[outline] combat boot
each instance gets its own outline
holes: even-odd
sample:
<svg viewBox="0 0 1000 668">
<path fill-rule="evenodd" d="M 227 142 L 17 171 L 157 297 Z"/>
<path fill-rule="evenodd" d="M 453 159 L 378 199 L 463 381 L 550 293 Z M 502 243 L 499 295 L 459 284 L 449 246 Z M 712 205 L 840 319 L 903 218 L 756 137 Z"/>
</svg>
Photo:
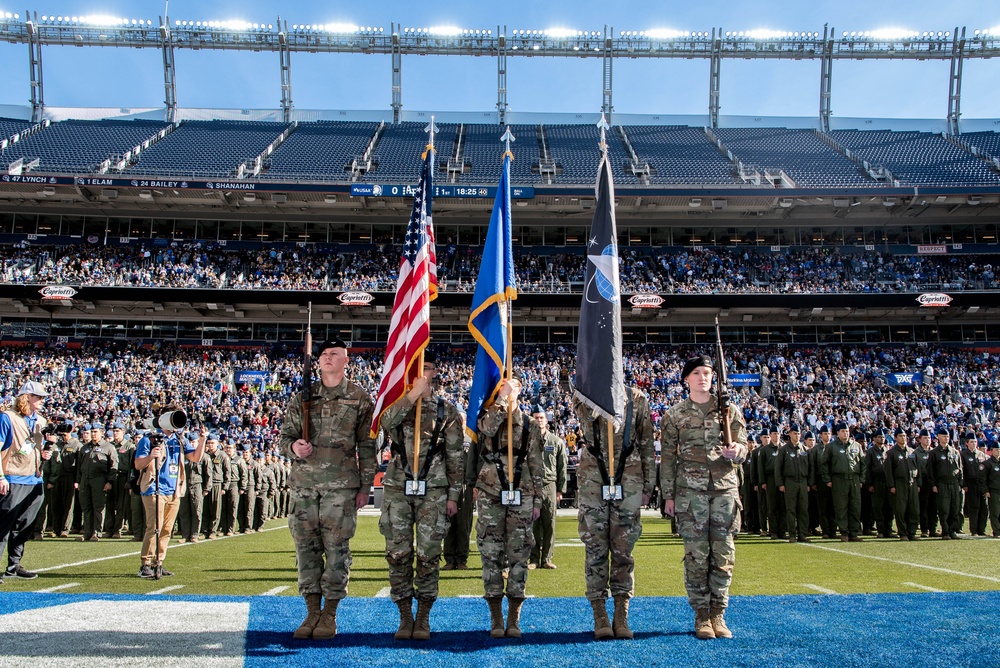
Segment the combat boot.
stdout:
<svg viewBox="0 0 1000 668">
<path fill-rule="evenodd" d="M 715 637 L 720 638 L 732 638 L 733 634 L 728 628 L 724 619 L 724 615 L 725 609 L 718 606 L 712 606 L 710 610 L 710 616 L 711 626 L 714 631 Z"/>
<path fill-rule="evenodd" d="M 509 638 L 520 638 L 522 635 L 519 625 L 521 608 L 525 599 L 521 598 L 513 597 L 508 594 L 508 611 L 506 632 L 505 635 Z"/>
<path fill-rule="evenodd" d="M 501 638 L 505 637 L 504 621 L 502 607 L 502 597 L 486 597 L 490 613 L 491 623 L 490 638 Z"/>
<path fill-rule="evenodd" d="M 327 640 L 332 638 L 337 634 L 336 617 L 336 611 L 339 603 L 339 599 L 327 599 L 324 606 L 317 623 L 312 633 L 312 638 L 318 640 Z"/>
<path fill-rule="evenodd" d="M 434 602 L 433 600 L 425 599 L 418 599 L 416 617 L 413 626 L 412 639 L 417 640 L 429 640 L 430 636 L 429 615 Z"/>
<path fill-rule="evenodd" d="M 400 617 L 399 627 L 394 635 L 394 639 L 399 640 L 410 640 L 414 630 L 414 620 L 412 608 L 412 597 L 407 597 L 396 602 L 399 609 Z"/>
<path fill-rule="evenodd" d="M 628 618 L 629 598 L 625 595 L 616 595 L 614 598 L 614 612 L 612 628 L 614 637 L 620 639 L 633 639 L 633 634 L 628 625 Z"/>
<path fill-rule="evenodd" d="M 304 596 L 307 608 L 307 616 L 298 629 L 293 633 L 293 637 L 297 639 L 308 639 L 312 637 L 313 631 L 319 620 L 321 612 L 321 594 L 307 594 Z"/>
<path fill-rule="evenodd" d="M 715 639 L 716 635 L 711 620 L 709 609 L 700 609 L 695 611 L 695 634 L 698 639 Z"/>
<path fill-rule="evenodd" d="M 600 640 L 613 638 L 614 634 L 608 616 L 605 600 L 591 600 L 594 619 L 594 636 L 596 640 Z"/>
</svg>

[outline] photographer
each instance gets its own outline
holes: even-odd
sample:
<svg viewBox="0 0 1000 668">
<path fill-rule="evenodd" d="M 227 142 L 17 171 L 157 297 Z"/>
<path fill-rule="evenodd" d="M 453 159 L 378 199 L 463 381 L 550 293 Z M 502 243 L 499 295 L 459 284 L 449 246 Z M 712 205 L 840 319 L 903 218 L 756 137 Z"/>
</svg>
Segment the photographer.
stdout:
<svg viewBox="0 0 1000 668">
<path fill-rule="evenodd" d="M 38 575 L 20 566 L 25 543 L 31 536 L 35 519 L 43 499 L 42 462 L 51 458 L 55 435 L 43 436 L 46 420 L 37 413 L 48 394 L 39 382 L 29 380 L 20 388 L 14 407 L 0 414 L 0 497 L 0 555 L 7 547 L 8 563 L 3 577 L 34 579 Z"/>
<path fill-rule="evenodd" d="M 146 529 L 143 541 L 139 577 L 148 579 L 157 576 L 153 569 L 154 557 L 157 565 L 162 565 L 181 497 L 186 492 L 181 461 L 182 448 L 186 462 L 199 463 L 203 456 L 208 431 L 202 426 L 196 446 L 185 438 L 183 446 L 177 431 L 186 424 L 186 417 L 182 411 L 170 411 L 162 414 L 156 419 L 149 434 L 143 437 L 137 445 L 134 467 L 143 472 L 139 482 L 145 514 Z M 173 574 L 163 569 L 161 575 L 168 576 Z M 158 426 L 162 434 L 154 430 Z"/>
</svg>

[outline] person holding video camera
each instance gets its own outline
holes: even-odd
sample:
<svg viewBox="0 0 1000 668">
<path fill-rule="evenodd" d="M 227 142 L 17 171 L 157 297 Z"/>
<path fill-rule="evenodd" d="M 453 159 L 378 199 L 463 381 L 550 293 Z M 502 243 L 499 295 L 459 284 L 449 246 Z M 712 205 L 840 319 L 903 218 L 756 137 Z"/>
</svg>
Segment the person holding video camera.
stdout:
<svg viewBox="0 0 1000 668">
<path fill-rule="evenodd" d="M 202 427 L 195 445 L 178 433 L 187 423 L 184 411 L 169 408 L 155 419 L 148 421 L 143 425 L 151 431 L 137 443 L 134 467 L 142 473 L 139 484 L 145 513 L 146 529 L 142 545 L 139 577 L 144 579 L 173 575 L 169 571 L 162 569 L 162 565 L 180 501 L 186 490 L 186 482 L 181 457 L 182 450 L 186 462 L 199 463 L 202 459 L 207 438 L 207 429 Z"/>
<path fill-rule="evenodd" d="M 55 440 L 54 432 L 43 436 L 47 422 L 38 412 L 48 394 L 40 382 L 28 380 L 19 391 L 14 406 L 0 414 L 0 556 L 7 549 L 7 567 L 0 581 L 6 576 L 32 580 L 38 575 L 21 567 L 25 543 L 31 537 L 35 520 L 43 498 L 42 462 L 51 458 Z"/>
</svg>

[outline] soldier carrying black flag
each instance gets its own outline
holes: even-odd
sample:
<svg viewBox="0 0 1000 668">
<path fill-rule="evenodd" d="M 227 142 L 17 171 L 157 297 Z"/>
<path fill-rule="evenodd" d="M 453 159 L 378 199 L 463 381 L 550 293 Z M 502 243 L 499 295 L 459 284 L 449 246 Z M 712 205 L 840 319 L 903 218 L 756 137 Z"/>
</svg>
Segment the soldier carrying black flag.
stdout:
<svg viewBox="0 0 1000 668">
<path fill-rule="evenodd" d="M 619 273 L 614 205 L 614 188 L 604 135 L 608 127 L 603 115 L 600 123 L 602 159 L 599 168 L 596 208 L 587 248 L 587 272 L 580 318 L 574 407 L 583 431 L 586 447 L 581 449 L 577 473 L 579 489 L 578 530 L 585 549 L 586 594 L 593 607 L 595 639 L 633 638 L 628 625 L 628 606 L 634 592 L 634 560 L 631 553 L 641 533 L 640 507 L 648 504 L 655 480 L 655 456 L 651 416 L 647 398 L 639 389 L 625 386 L 622 352 Z M 614 624 L 609 623 L 606 605 L 609 592 L 615 601 Z"/>
</svg>

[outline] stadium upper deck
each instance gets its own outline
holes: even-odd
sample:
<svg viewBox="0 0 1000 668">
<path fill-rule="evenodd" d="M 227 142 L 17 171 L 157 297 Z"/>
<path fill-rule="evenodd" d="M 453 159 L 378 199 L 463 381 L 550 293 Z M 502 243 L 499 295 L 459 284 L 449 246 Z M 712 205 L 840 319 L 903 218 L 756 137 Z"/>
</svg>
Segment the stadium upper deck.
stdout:
<svg viewBox="0 0 1000 668">
<path fill-rule="evenodd" d="M 113 179 L 152 176 L 185 179 L 208 178 L 241 181 L 408 184 L 416 179 L 419 155 L 427 141 L 423 123 L 326 122 L 182 121 L 169 125 L 148 120 L 67 120 L 49 124 L 22 138 L 25 129 L 17 119 L 0 118 L 0 132 L 8 134 L 0 159 L 0 171 L 15 176 L 42 174 L 82 174 Z M 928 132 L 877 130 L 837 130 L 826 133 L 811 129 L 769 128 L 702 128 L 689 126 L 615 125 L 609 139 L 609 153 L 617 183 L 634 188 L 704 187 L 779 190 L 812 188 L 869 191 L 913 186 L 1000 188 L 1000 160 L 992 156 L 1000 142 L 998 133 L 980 132 L 966 138 Z M 512 178 L 515 185 L 579 186 L 591 183 L 597 170 L 599 131 L 595 125 L 539 124 L 514 126 L 517 153 Z M 498 179 L 501 128 L 486 124 L 438 123 L 438 184 L 490 186 Z"/>
</svg>

